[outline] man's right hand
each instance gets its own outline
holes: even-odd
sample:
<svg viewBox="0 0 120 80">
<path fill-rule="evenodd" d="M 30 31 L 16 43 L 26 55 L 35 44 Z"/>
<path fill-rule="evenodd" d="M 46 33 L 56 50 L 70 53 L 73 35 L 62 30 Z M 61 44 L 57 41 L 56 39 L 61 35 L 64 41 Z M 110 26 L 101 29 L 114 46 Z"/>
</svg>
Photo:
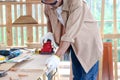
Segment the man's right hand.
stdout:
<svg viewBox="0 0 120 80">
<path fill-rule="evenodd" d="M 43 36 L 40 40 L 41 45 L 42 44 L 46 43 L 48 39 L 51 40 L 51 41 L 54 45 L 55 41 L 53 35 L 53 33 L 49 32 Z"/>
</svg>

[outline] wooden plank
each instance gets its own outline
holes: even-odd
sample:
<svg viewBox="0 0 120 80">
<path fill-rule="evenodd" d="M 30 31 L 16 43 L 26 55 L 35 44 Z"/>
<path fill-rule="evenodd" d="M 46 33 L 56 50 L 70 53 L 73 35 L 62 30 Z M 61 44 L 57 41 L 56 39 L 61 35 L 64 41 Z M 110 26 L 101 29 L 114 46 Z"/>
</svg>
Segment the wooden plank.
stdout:
<svg viewBox="0 0 120 80">
<path fill-rule="evenodd" d="M 28 28 L 27 26 L 27 42 L 33 42 L 33 26 L 29 26 Z M 32 4 L 26 4 L 27 8 L 26 6 L 27 14 L 28 15 L 32 15 Z M 32 0 L 27 0 L 25 1 L 30 2 Z"/>
<path fill-rule="evenodd" d="M 14 63 L 4 63 L 0 65 L 0 70 L 4 70 L 7 71 L 8 70 L 16 64 Z"/>
<path fill-rule="evenodd" d="M 16 27 L 19 26 L 21 27 L 24 26 L 22 27 L 27 26 L 25 27 L 30 26 L 46 26 L 48 25 L 44 23 L 42 24 L 13 24 L 11 25 Z M 7 26 L 4 24 L 0 24 L 1 27 Z"/>
<path fill-rule="evenodd" d="M 32 28 L 34 27 L 30 26 L 28 27 L 27 28 L 27 42 L 33 42 L 33 29 Z"/>
<path fill-rule="evenodd" d="M 21 28 L 21 44 L 23 47 L 24 43 L 24 30 L 22 26 Z"/>
<path fill-rule="evenodd" d="M 103 58 L 102 56 L 99 60 L 99 70 L 97 80 L 101 80 L 102 79 L 102 75 L 103 63 Z"/>
<path fill-rule="evenodd" d="M 117 30 L 117 13 L 116 8 L 117 10 L 116 5 L 117 7 L 116 2 L 116 0 L 113 0 L 113 13 L 114 15 L 113 16 L 114 20 L 113 18 L 114 22 L 113 20 L 114 30 L 115 35 L 118 31 Z"/>
<path fill-rule="evenodd" d="M 13 66 L 13 67 L 8 69 L 8 66 L 7 68 L 6 66 L 7 69 L 4 70 L 9 70 L 7 73 L 9 74 L 4 77 L 0 78 L 0 80 L 9 80 L 13 79 L 17 80 L 15 79 L 26 80 L 37 80 L 38 77 L 44 78 L 45 74 L 44 76 L 44 71 L 46 67 L 45 65 L 45 61 L 48 60 L 46 59 L 52 55 L 33 55 L 30 60 L 22 62 Z M 20 56 L 17 58 L 15 59 L 21 58 L 19 57 L 25 56 L 23 55 L 21 56 Z M 3 67 L 8 65 L 7 63 L 5 66 L 5 63 Z M 9 63 L 9 65 L 12 65 L 12 63 Z M 47 79 L 43 79 L 41 80 L 45 80 Z M 27 55 L 30 53 L 26 54 Z"/>
<path fill-rule="evenodd" d="M 41 1 L 31 1 L 27 2 L 29 0 L 26 0 L 26 2 L 18 2 L 19 1 L 15 2 L 0 2 L 0 4 L 8 5 L 12 4 L 16 4 L 14 5 L 19 4 L 41 4 Z"/>
<path fill-rule="evenodd" d="M 101 13 L 101 35 L 103 39 L 104 37 L 104 19 L 105 13 L 104 15 L 105 11 L 105 0 L 102 0 L 102 4 Z"/>
<path fill-rule="evenodd" d="M 104 34 L 104 39 L 116 39 L 120 38 L 120 34 Z"/>
<path fill-rule="evenodd" d="M 19 70 L 44 70 L 46 68 L 45 63 L 46 59 L 52 55 L 39 55 L 35 54 L 37 55 L 32 55 L 31 59 L 20 64 L 18 64 L 14 67 L 19 68 Z"/>
<path fill-rule="evenodd" d="M 115 65 L 114 63 L 115 67 L 114 65 L 115 73 L 115 80 L 119 79 L 118 78 L 118 69 L 117 65 L 118 67 L 117 61 L 118 63 L 118 49 L 117 51 L 118 44 L 118 40 L 115 39 L 114 42 L 114 49 L 115 47 L 114 56 L 114 61 Z M 114 17 L 113 21 L 114 20 L 113 24 L 114 28 L 114 34 L 117 34 L 118 33 L 117 28 L 117 13 L 116 8 L 117 10 L 116 5 L 117 7 L 116 2 L 116 0 L 113 0 L 113 19 Z"/>
<path fill-rule="evenodd" d="M 16 19 L 13 24 L 38 24 L 36 20 L 31 16 L 33 15 L 26 15 L 22 16 L 22 15 Z"/>
<path fill-rule="evenodd" d="M 31 70 L 33 71 L 23 71 L 17 70 L 15 71 L 10 71 L 6 73 L 8 73 L 5 77 L 1 77 L 0 80 L 37 80 L 39 76 L 40 77 L 41 77 L 42 80 L 46 80 L 48 79 L 43 79 L 43 71 L 39 70 L 35 71 Z"/>
<path fill-rule="evenodd" d="M 102 0 L 102 4 L 100 5 L 102 5 L 101 12 L 101 35 L 103 39 L 104 37 L 104 18 L 105 14 L 104 16 L 105 6 L 105 0 Z M 102 60 L 100 60 L 99 71 L 98 79 L 101 80 L 102 80 Z"/>
<path fill-rule="evenodd" d="M 117 68 L 118 64 L 117 65 L 118 61 L 118 53 L 117 44 L 118 44 L 117 40 L 114 40 L 114 50 L 113 55 L 114 59 L 113 57 L 114 64 L 114 68 L 115 72 L 114 71 L 115 75 L 115 80 L 119 79 L 118 78 L 118 66 Z"/>
<path fill-rule="evenodd" d="M 6 5 L 6 25 L 7 29 L 6 27 L 7 31 L 7 44 L 8 46 L 12 46 L 13 45 L 13 41 L 12 38 L 13 40 L 12 31 L 12 24 L 11 11 L 11 5 Z"/>
</svg>

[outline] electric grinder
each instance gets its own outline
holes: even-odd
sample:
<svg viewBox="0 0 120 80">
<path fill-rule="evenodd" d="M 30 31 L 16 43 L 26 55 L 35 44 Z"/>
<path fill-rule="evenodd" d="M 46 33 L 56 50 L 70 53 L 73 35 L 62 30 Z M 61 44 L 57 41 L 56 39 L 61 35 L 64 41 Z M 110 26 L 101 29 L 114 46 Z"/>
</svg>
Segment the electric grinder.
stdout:
<svg viewBox="0 0 120 80">
<path fill-rule="evenodd" d="M 54 52 L 52 44 L 52 42 L 49 38 L 47 41 L 47 42 L 44 43 L 42 48 L 40 52 L 40 54 L 53 54 Z"/>
</svg>

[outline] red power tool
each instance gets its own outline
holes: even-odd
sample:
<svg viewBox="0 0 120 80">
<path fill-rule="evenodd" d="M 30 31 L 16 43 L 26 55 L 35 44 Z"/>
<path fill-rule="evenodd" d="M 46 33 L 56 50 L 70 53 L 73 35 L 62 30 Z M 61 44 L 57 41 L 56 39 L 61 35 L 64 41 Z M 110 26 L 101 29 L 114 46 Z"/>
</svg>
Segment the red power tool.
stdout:
<svg viewBox="0 0 120 80">
<path fill-rule="evenodd" d="M 50 54 L 54 53 L 52 43 L 50 39 L 49 38 L 45 44 L 44 42 L 42 49 L 41 48 L 41 53 L 39 54 Z"/>
</svg>

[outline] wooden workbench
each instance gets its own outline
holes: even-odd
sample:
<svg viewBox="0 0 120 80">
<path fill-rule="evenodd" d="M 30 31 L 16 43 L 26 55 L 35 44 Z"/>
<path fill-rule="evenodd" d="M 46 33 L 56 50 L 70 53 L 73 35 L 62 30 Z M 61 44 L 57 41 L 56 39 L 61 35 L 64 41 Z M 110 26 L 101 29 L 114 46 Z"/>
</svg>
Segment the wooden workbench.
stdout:
<svg viewBox="0 0 120 80">
<path fill-rule="evenodd" d="M 43 73 L 44 73 L 45 67 L 45 62 L 48 57 L 50 57 L 50 55 L 43 55 L 35 54 L 37 55 L 32 55 L 32 58 L 29 60 L 18 63 L 17 64 L 13 63 L 5 63 L 1 65 L 0 64 L 0 69 L 2 69 L 2 65 L 8 65 L 6 66 L 10 65 L 9 68 L 11 66 L 13 67 L 9 69 L 8 67 L 8 69 L 7 75 L 5 77 L 1 77 L 0 80 L 37 80 L 39 77 L 44 78 Z M 42 79 L 44 80 L 46 79 Z M 7 71 L 7 68 L 6 69 Z"/>
</svg>

